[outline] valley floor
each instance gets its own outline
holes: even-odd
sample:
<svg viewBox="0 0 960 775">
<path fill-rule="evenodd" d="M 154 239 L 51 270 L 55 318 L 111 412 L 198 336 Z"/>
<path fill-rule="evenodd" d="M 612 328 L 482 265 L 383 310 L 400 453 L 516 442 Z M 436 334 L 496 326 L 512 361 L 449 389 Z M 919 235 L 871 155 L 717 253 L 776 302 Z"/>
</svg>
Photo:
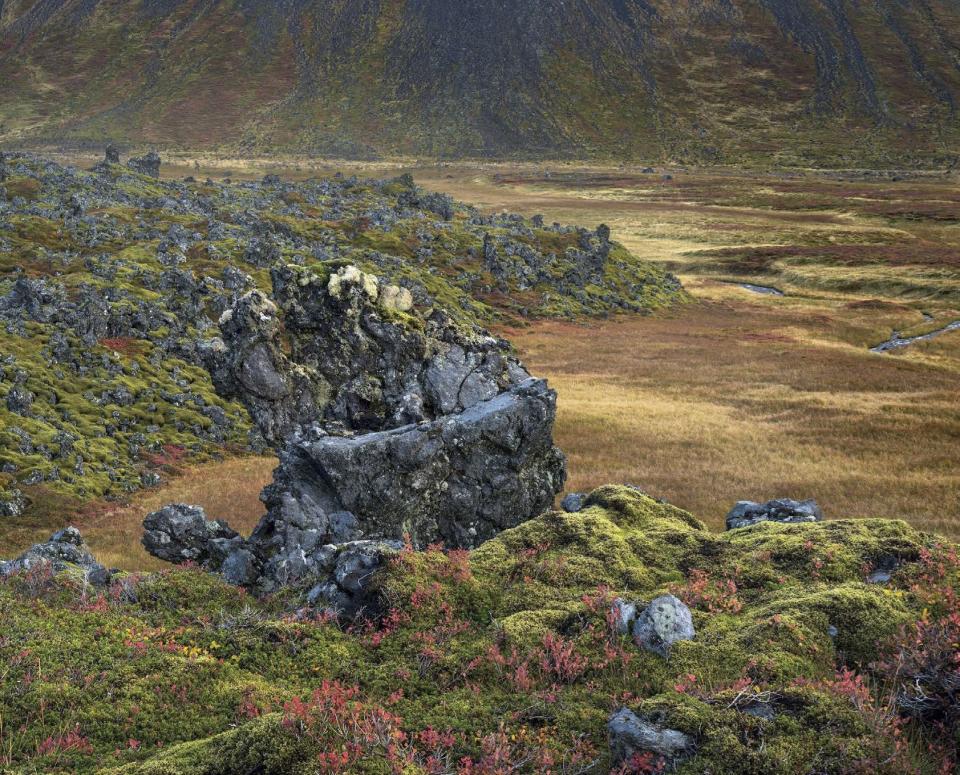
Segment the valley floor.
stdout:
<svg viewBox="0 0 960 775">
<path fill-rule="evenodd" d="M 960 191 L 954 181 L 929 176 L 905 180 L 857 175 L 744 175 L 674 171 L 670 175 L 620 171 L 486 165 L 407 168 L 424 187 L 441 190 L 489 211 L 504 209 L 564 222 L 611 225 L 613 236 L 641 257 L 664 263 L 680 276 L 694 300 L 650 317 L 628 316 L 603 321 L 539 322 L 503 329 L 534 373 L 547 377 L 560 394 L 557 439 L 570 458 L 571 489 L 586 489 L 610 481 L 633 483 L 692 512 L 717 528 L 735 500 L 779 497 L 818 498 L 828 517 L 903 517 L 920 528 L 960 537 L 960 330 L 882 355 L 869 350 L 896 332 L 919 335 L 960 320 Z M 228 463 L 176 480 L 100 520 L 101 529 L 84 530 L 94 550 L 127 567 L 153 567 L 139 548 L 139 518 L 162 501 L 190 500 L 238 526 L 251 527 L 261 512 L 255 494 L 273 468 L 270 458 Z M 260 177 L 266 170 L 303 177 L 333 169 L 319 164 L 282 169 L 205 163 L 167 169 L 170 174 Z M 352 166 L 345 174 L 395 175 L 398 167 Z M 787 295 L 762 294 L 741 286 L 746 283 L 783 290 Z"/>
</svg>

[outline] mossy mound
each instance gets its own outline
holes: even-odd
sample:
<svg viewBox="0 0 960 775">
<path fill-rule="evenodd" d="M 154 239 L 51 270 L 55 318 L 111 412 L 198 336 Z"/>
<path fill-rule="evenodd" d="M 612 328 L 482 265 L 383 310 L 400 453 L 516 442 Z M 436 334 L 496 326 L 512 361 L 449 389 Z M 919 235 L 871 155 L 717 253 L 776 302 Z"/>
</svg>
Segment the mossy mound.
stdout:
<svg viewBox="0 0 960 775">
<path fill-rule="evenodd" d="M 763 524 L 723 534 L 710 533 L 695 517 L 627 487 L 604 487 L 591 494 L 580 514 L 549 513 L 502 534 L 473 552 L 402 551 L 376 582 L 387 612 L 378 622 L 345 627 L 309 615 L 281 597 L 258 601 L 197 570 L 180 569 L 144 578 L 127 577 L 99 596 L 66 575 L 54 580 L 19 576 L 0 584 L 0 612 L 5 623 L 0 654 L 7 670 L 0 688 L 0 714 L 19 726 L 4 725 L 6 763 L 16 771 L 169 775 L 226 773 L 389 772 L 606 772 L 610 765 L 605 726 L 611 712 L 622 705 L 696 739 L 696 752 L 676 765 L 680 773 L 931 772 L 950 757 L 922 730 L 897 721 L 882 701 L 898 691 L 877 664 L 906 624 L 941 615 L 960 589 L 957 548 L 894 520 L 841 521 L 803 525 Z M 642 603 L 670 591 L 691 606 L 697 633 L 694 640 L 676 644 L 667 659 L 642 650 L 611 626 L 610 607 L 615 597 Z M 866 583 L 876 565 L 896 568 L 888 584 Z"/>
<path fill-rule="evenodd" d="M 409 291 L 420 313 L 438 306 L 465 324 L 517 321 L 524 317 L 602 315 L 622 310 L 643 311 L 684 298 L 676 280 L 609 240 L 609 231 L 553 226 L 511 215 L 486 216 L 443 195 L 425 193 L 408 177 L 382 181 L 333 178 L 288 184 L 270 176 L 262 182 L 163 181 L 113 163 L 86 173 L 24 153 L 5 156 L 6 179 L 0 187 L 0 420 L 0 519 L 27 515 L 39 523 L 55 502 L 117 497 L 155 481 L 186 455 L 194 462 L 233 450 L 261 449 L 242 406 L 216 397 L 197 344 L 217 334 L 216 321 L 238 296 L 256 287 L 270 293 L 270 268 L 285 264 L 322 277 L 349 263 Z"/>
</svg>

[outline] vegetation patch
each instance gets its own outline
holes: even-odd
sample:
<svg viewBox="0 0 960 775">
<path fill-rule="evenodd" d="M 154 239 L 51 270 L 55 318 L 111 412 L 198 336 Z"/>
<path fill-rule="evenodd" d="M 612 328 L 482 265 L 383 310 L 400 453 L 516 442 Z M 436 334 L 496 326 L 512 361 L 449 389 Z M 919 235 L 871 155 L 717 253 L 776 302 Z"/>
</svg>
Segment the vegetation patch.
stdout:
<svg viewBox="0 0 960 775">
<path fill-rule="evenodd" d="M 696 739 L 695 753 L 677 764 L 677 772 L 944 772 L 956 759 L 956 596 L 960 581 L 957 547 L 896 521 L 831 522 L 797 525 L 767 523 L 721 534 L 712 533 L 691 515 L 627 487 L 604 487 L 589 495 L 580 514 L 551 512 L 498 536 L 475 551 L 400 551 L 376 581 L 385 615 L 345 627 L 279 596 L 260 601 L 196 569 L 182 568 L 148 576 L 120 575 L 106 591 L 94 592 L 73 574 L 20 573 L 0 584 L 0 606 L 6 624 L 0 647 L 6 671 L 0 690 L 3 765 L 18 772 L 145 774 L 343 772 L 480 773 L 609 771 L 605 721 L 621 705 Z M 671 591 L 691 607 L 697 635 L 674 646 L 667 658 L 645 651 L 617 630 L 614 599 L 644 602 Z M 868 583 L 876 567 L 894 568 L 888 583 Z M 644 766 L 623 771 L 656 772 L 664 768 L 653 755 Z"/>
</svg>

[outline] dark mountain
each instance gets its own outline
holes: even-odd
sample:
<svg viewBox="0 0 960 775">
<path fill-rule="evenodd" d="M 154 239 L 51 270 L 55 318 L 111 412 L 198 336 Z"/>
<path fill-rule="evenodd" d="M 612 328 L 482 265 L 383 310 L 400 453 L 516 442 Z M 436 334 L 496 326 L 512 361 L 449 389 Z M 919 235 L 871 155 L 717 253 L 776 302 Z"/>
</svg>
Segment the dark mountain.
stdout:
<svg viewBox="0 0 960 775">
<path fill-rule="evenodd" d="M 870 163 L 921 161 L 940 164 L 960 148 L 960 0 L 522 0 L 284 0 L 268 3 L 245 0 L 0 0 L 0 140 L 11 145 L 35 140 L 76 143 L 104 141 L 255 152 L 275 150 L 360 157 L 379 155 L 609 157 L 693 162 Z"/>
</svg>

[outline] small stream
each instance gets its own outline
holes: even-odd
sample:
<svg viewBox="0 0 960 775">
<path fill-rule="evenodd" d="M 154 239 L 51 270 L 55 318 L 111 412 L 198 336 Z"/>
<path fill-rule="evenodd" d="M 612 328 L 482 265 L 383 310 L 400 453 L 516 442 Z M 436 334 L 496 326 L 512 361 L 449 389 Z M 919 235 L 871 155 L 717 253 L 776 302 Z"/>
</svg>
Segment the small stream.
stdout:
<svg viewBox="0 0 960 775">
<path fill-rule="evenodd" d="M 871 348 L 871 352 L 882 353 L 887 352 L 908 346 L 916 342 L 930 340 L 950 331 L 960 330 L 960 320 L 957 320 L 939 329 L 920 335 L 909 337 L 902 337 L 899 331 L 894 331 L 890 339 L 876 346 Z M 925 316 L 928 320 L 933 318 Z"/>
<path fill-rule="evenodd" d="M 764 286 L 747 283 L 731 283 L 730 284 L 736 285 L 741 288 L 751 292 L 764 295 L 785 296 L 784 292 L 774 287 Z"/>
</svg>

